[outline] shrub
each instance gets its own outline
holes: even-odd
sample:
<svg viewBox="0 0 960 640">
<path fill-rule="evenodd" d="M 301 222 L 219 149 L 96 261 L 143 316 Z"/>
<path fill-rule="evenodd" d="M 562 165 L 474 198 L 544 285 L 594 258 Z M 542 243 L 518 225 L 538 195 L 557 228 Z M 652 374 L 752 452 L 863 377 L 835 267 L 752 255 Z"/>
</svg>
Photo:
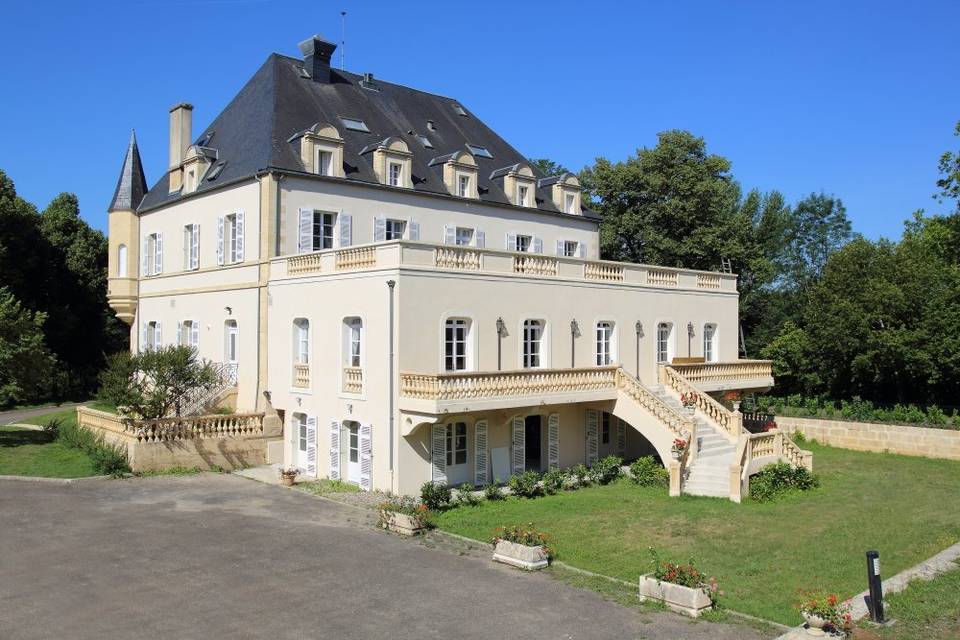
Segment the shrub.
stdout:
<svg viewBox="0 0 960 640">
<path fill-rule="evenodd" d="M 772 501 L 794 491 L 806 491 L 819 486 L 819 478 L 802 467 L 795 468 L 784 462 L 778 462 L 767 466 L 750 479 L 750 497 L 754 500 L 761 502 Z"/>
<path fill-rule="evenodd" d="M 495 546 L 498 541 L 502 540 L 528 546 L 542 546 L 547 555 L 551 560 L 556 554 L 551 537 L 545 533 L 537 530 L 533 527 L 533 523 L 529 523 L 526 527 L 521 527 L 516 525 L 508 527 L 500 527 L 495 530 L 490 543 Z"/>
<path fill-rule="evenodd" d="M 630 476 L 633 482 L 641 486 L 669 486 L 669 472 L 652 456 L 645 456 L 638 459 L 629 466 Z"/>
<path fill-rule="evenodd" d="M 429 509 L 435 511 L 441 510 L 449 506 L 451 499 L 451 490 L 448 484 L 429 481 L 422 485 L 421 490 L 421 501 Z"/>
<path fill-rule="evenodd" d="M 701 589 L 710 598 L 712 603 L 716 605 L 719 597 L 724 595 L 723 591 L 719 590 L 718 583 L 714 577 L 707 578 L 703 572 L 696 568 L 692 559 L 686 564 L 665 561 L 661 561 L 654 549 L 650 547 L 651 561 L 653 568 L 653 575 L 657 580 L 696 589 Z"/>
<path fill-rule="evenodd" d="M 590 469 L 590 481 L 603 485 L 609 484 L 620 477 L 622 473 L 622 458 L 610 455 L 596 462 Z"/>
<path fill-rule="evenodd" d="M 497 484 L 489 483 L 483 489 L 485 497 L 488 501 L 497 501 L 504 500 L 506 497 L 501 488 Z"/>
<path fill-rule="evenodd" d="M 391 512 L 401 513 L 415 518 L 423 527 L 432 527 L 433 523 L 432 514 L 426 504 L 418 502 L 413 498 L 408 496 L 401 497 L 391 497 L 387 500 L 379 504 L 380 516 L 378 523 L 385 528 L 387 523 L 385 515 Z"/>
<path fill-rule="evenodd" d="M 106 443 L 103 437 L 84 427 L 78 426 L 74 421 L 62 421 L 54 419 L 47 422 L 43 427 L 44 432 L 56 434 L 56 439 L 66 446 L 78 449 L 84 452 L 90 457 L 97 472 L 106 475 L 117 477 L 130 472 L 126 451 L 123 447 Z"/>
<path fill-rule="evenodd" d="M 544 473 L 542 479 L 544 492 L 551 495 L 563 490 L 567 479 L 567 474 L 562 470 L 554 468 Z"/>
<path fill-rule="evenodd" d="M 467 483 L 462 483 L 457 489 L 457 502 L 462 505 L 475 506 L 480 503 L 480 498 L 474 494 L 474 487 Z"/>
<path fill-rule="evenodd" d="M 852 617 L 848 605 L 841 602 L 837 594 L 819 590 L 800 590 L 801 602 L 796 606 L 801 612 L 816 616 L 827 621 L 829 627 L 825 626 L 823 630 L 833 633 L 841 633 L 846 634 L 850 629 L 852 622 Z"/>
<path fill-rule="evenodd" d="M 540 474 L 533 470 L 527 470 L 521 474 L 511 476 L 508 484 L 513 494 L 519 497 L 534 498 L 543 495 L 543 489 L 539 483 L 540 479 Z"/>
<path fill-rule="evenodd" d="M 568 472 L 578 485 L 584 485 L 589 483 L 590 474 L 590 470 L 585 464 L 579 463 L 568 470 Z"/>
</svg>

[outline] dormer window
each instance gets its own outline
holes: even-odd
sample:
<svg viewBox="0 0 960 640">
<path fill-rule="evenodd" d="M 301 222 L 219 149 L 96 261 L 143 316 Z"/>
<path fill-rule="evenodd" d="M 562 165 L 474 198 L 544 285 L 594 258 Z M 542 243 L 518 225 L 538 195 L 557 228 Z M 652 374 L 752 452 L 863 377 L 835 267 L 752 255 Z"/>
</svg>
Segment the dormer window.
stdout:
<svg viewBox="0 0 960 640">
<path fill-rule="evenodd" d="M 535 193 L 536 179 L 531 166 L 525 163 L 519 163 L 492 171 L 490 179 L 501 186 L 503 190 L 513 205 L 521 207 L 536 207 Z"/>
<path fill-rule="evenodd" d="M 517 190 L 517 205 L 525 207 L 528 206 L 528 197 L 529 187 L 524 185 L 518 185 Z"/>
<path fill-rule="evenodd" d="M 332 151 L 320 148 L 317 151 L 316 165 L 318 174 L 328 176 L 332 175 L 333 155 Z"/>
<path fill-rule="evenodd" d="M 338 130 L 331 125 L 324 123 L 317 123 L 308 130 L 302 134 L 300 141 L 300 154 L 305 170 L 318 175 L 344 178 L 343 163 L 343 140 Z M 291 142 L 297 138 L 293 137 Z"/>
<path fill-rule="evenodd" d="M 185 157 L 180 167 L 170 172 L 170 192 L 180 190 L 181 194 L 192 193 L 196 191 L 205 172 L 217 158 L 217 151 L 196 145 L 192 145 L 187 149 Z"/>
<path fill-rule="evenodd" d="M 385 185 L 402 188 L 412 188 L 412 155 L 406 142 L 399 137 L 391 136 L 379 142 L 366 146 L 360 151 L 360 155 L 369 158 L 374 172 L 379 182 Z"/>
<path fill-rule="evenodd" d="M 391 186 L 400 186 L 402 179 L 402 165 L 397 162 L 390 162 L 389 165 L 388 184 Z"/>
<path fill-rule="evenodd" d="M 576 214 L 576 195 L 569 193 L 565 194 L 564 207 L 564 212 L 568 214 Z"/>
<path fill-rule="evenodd" d="M 578 178 L 572 174 L 565 173 L 560 175 L 542 179 L 538 182 L 541 188 L 550 188 L 551 199 L 558 210 L 567 214 L 582 215 L 581 196 L 581 188 Z"/>
<path fill-rule="evenodd" d="M 458 195 L 461 197 L 469 197 L 471 181 L 470 176 L 462 174 L 458 174 Z"/>
<path fill-rule="evenodd" d="M 479 197 L 477 186 L 477 165 L 473 156 L 466 151 L 460 151 L 450 154 L 433 158 L 429 163 L 430 167 L 441 167 L 444 184 L 450 194 L 458 197 L 475 199 Z"/>
</svg>

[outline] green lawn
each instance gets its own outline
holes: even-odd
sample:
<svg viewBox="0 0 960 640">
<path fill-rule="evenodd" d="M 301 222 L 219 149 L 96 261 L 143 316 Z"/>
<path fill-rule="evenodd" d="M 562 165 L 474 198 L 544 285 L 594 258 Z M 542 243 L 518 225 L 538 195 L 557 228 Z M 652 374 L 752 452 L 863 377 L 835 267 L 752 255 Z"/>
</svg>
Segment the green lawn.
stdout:
<svg viewBox="0 0 960 640">
<path fill-rule="evenodd" d="M 83 452 L 54 441 L 50 435 L 43 432 L 0 425 L 0 475 L 19 475 L 66 478 L 89 477 L 97 474 L 91 459 Z"/>
<path fill-rule="evenodd" d="M 638 487 L 626 480 L 607 487 L 593 487 L 533 500 L 513 499 L 454 509 L 439 515 L 437 523 L 443 529 L 479 540 L 488 540 L 495 526 L 529 522 L 555 537 L 561 560 L 574 566 L 630 581 L 649 570 L 649 547 L 655 547 L 662 559 L 693 560 L 709 575 L 716 575 L 726 593 L 723 603 L 732 609 L 787 624 L 798 624 L 801 618 L 793 608 L 799 588 L 821 586 L 848 597 L 865 589 L 865 550 L 879 549 L 887 577 L 931 556 L 960 539 L 960 510 L 955 508 L 960 490 L 960 463 L 885 454 L 855 452 L 809 444 L 822 485 L 820 489 L 773 503 L 744 502 L 741 506 L 722 499 L 683 497 L 669 499 L 665 490 Z"/>
<path fill-rule="evenodd" d="M 897 621 L 890 627 L 878 628 L 866 624 L 862 627 L 871 631 L 883 640 L 953 640 L 960 637 L 960 566 L 929 581 L 915 581 L 903 592 L 886 596 L 885 618 Z"/>
</svg>

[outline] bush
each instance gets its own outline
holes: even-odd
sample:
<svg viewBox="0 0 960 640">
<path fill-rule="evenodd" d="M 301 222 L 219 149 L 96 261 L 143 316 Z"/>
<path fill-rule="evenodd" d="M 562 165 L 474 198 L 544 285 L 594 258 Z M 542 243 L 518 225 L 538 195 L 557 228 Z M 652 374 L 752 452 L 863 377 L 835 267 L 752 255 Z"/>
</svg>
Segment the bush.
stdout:
<svg viewBox="0 0 960 640">
<path fill-rule="evenodd" d="M 590 483 L 590 470 L 586 465 L 579 463 L 568 470 L 568 474 L 575 480 L 578 485 L 585 485 Z"/>
<path fill-rule="evenodd" d="M 789 493 L 809 490 L 819 486 L 819 478 L 802 467 L 795 468 L 784 462 L 778 462 L 765 467 L 757 474 L 750 479 L 750 497 L 755 501 L 763 502 L 775 500 Z"/>
<path fill-rule="evenodd" d="M 107 444 L 101 436 L 86 428 L 79 426 L 74 421 L 64 421 L 52 419 L 43 426 L 44 432 L 55 434 L 56 439 L 66 446 L 81 450 L 90 457 L 97 472 L 106 475 L 117 477 L 130 472 L 126 451 L 123 447 Z"/>
<path fill-rule="evenodd" d="M 848 400 L 835 401 L 814 397 L 807 397 L 796 394 L 780 398 L 761 395 L 757 400 L 757 409 L 762 412 L 768 412 L 777 415 L 885 423 L 914 424 L 935 428 L 960 429 L 960 415 L 955 409 L 949 414 L 936 405 L 930 405 L 924 409 L 913 404 L 897 404 L 891 407 L 878 407 L 872 402 L 856 396 Z"/>
<path fill-rule="evenodd" d="M 621 476 L 623 459 L 613 455 L 604 458 L 595 463 L 590 469 L 590 478 L 592 482 L 604 485 L 610 484 Z"/>
<path fill-rule="evenodd" d="M 451 489 L 447 484 L 430 481 L 423 484 L 421 488 L 421 501 L 429 509 L 433 511 L 439 511 L 449 506 L 451 499 Z"/>
<path fill-rule="evenodd" d="M 521 474 L 512 476 L 511 477 L 508 484 L 513 494 L 519 497 L 534 498 L 543 495 L 543 488 L 539 485 L 540 478 L 540 474 L 533 470 L 527 470 Z"/>
<path fill-rule="evenodd" d="M 652 456 L 644 456 L 632 463 L 629 468 L 630 472 L 630 476 L 633 482 L 641 486 L 669 486 L 669 472 Z"/>
<path fill-rule="evenodd" d="M 495 546 L 499 540 L 503 540 L 527 546 L 542 546 L 549 559 L 555 558 L 556 552 L 552 540 L 550 536 L 533 528 L 533 524 L 531 523 L 524 527 L 518 526 L 500 527 L 495 530 L 490 543 Z"/>
<path fill-rule="evenodd" d="M 406 496 L 400 497 L 393 496 L 378 505 L 380 511 L 379 524 L 385 528 L 387 521 L 386 514 L 393 512 L 400 513 L 413 517 L 424 527 L 431 528 L 434 526 L 432 514 L 425 504 L 417 502 L 414 498 Z"/>
<path fill-rule="evenodd" d="M 501 488 L 497 484 L 489 483 L 483 489 L 485 497 L 488 501 L 497 501 L 504 500 L 506 497 Z"/>
<path fill-rule="evenodd" d="M 551 495 L 563 490 L 567 479 L 567 474 L 562 470 L 554 468 L 546 472 L 542 478 L 544 492 Z"/>
<path fill-rule="evenodd" d="M 462 483 L 457 489 L 457 502 L 462 505 L 475 506 L 480 503 L 480 498 L 474 494 L 474 487 L 467 483 Z"/>
</svg>

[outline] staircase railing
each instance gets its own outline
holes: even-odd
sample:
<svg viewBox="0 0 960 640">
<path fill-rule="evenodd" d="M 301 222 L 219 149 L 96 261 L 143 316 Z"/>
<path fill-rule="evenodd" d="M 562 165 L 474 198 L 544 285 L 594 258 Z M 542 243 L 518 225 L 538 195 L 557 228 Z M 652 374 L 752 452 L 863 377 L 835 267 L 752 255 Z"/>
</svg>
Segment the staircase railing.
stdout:
<svg viewBox="0 0 960 640">
<path fill-rule="evenodd" d="M 180 416 L 191 416 L 203 414 L 206 410 L 209 404 L 228 388 L 237 386 L 238 374 L 238 363 L 210 363 L 215 371 L 215 384 L 208 388 L 195 388 L 190 390 L 180 402 Z"/>
<path fill-rule="evenodd" d="M 658 375 L 660 383 L 668 386 L 681 395 L 686 395 L 694 399 L 694 406 L 703 413 L 718 426 L 726 437 L 733 442 L 737 442 L 743 430 L 741 413 L 730 411 L 706 393 L 700 390 L 689 380 L 672 367 L 668 365 L 660 365 Z"/>
<path fill-rule="evenodd" d="M 638 380 L 622 368 L 618 368 L 616 377 L 617 383 L 617 388 L 623 391 L 642 407 L 652 414 L 663 424 L 678 436 L 685 438 L 691 437 L 695 428 L 695 424 L 693 420 L 677 411 Z"/>
</svg>

